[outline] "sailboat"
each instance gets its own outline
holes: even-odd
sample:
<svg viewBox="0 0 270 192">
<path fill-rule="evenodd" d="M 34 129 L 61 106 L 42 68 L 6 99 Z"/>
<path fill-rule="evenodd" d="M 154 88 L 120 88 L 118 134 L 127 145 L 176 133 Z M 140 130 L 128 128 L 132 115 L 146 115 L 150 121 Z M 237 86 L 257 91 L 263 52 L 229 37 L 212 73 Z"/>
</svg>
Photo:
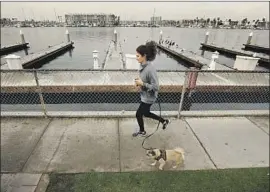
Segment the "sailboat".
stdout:
<svg viewBox="0 0 270 192">
<path fill-rule="evenodd" d="M 156 24 L 155 19 L 155 9 L 154 7 L 153 20 L 153 24 L 151 20 L 151 22 L 150 27 L 159 28 L 160 26 Z"/>
</svg>

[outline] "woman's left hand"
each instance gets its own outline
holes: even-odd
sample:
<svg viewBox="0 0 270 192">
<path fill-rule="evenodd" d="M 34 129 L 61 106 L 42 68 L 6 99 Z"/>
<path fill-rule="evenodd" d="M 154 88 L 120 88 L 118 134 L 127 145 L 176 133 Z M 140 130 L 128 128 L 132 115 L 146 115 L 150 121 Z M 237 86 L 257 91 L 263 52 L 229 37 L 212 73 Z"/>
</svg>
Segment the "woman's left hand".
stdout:
<svg viewBox="0 0 270 192">
<path fill-rule="evenodd" d="M 143 82 L 140 78 L 136 78 L 135 81 L 136 86 L 143 86 Z"/>
</svg>

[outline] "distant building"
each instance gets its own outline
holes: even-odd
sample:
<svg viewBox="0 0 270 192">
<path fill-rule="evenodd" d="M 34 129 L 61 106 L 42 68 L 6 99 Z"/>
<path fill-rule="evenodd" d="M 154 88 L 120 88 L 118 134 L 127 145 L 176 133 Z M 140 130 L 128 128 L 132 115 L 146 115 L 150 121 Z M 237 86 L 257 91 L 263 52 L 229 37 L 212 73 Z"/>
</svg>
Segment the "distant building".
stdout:
<svg viewBox="0 0 270 192">
<path fill-rule="evenodd" d="M 105 14 L 99 13 L 101 14 L 66 14 L 65 17 L 65 21 L 67 25 L 77 25 L 86 24 L 90 25 L 91 24 L 97 26 L 111 26 L 115 25 L 115 24 L 119 18 L 113 14 Z"/>
<path fill-rule="evenodd" d="M 150 20 L 150 24 L 153 25 L 161 25 L 162 19 L 162 17 L 158 16 L 160 17 L 151 17 Z"/>
<path fill-rule="evenodd" d="M 147 25 L 151 22 L 147 21 L 140 20 L 136 21 L 124 20 L 121 20 L 120 23 L 121 26 L 149 26 Z"/>
</svg>

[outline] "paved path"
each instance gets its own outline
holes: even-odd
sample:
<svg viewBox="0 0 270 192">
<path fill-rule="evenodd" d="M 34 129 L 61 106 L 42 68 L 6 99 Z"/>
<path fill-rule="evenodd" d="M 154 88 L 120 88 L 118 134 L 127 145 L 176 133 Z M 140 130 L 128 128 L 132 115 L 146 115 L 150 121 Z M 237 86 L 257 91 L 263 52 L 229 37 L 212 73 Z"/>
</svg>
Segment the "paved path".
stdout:
<svg viewBox="0 0 270 192">
<path fill-rule="evenodd" d="M 51 172 L 61 172 L 68 173 L 97 171 L 102 172 L 150 171 L 156 171 L 158 167 L 153 167 L 149 165 L 152 161 L 145 156 L 145 152 L 141 147 L 142 138 L 132 138 L 131 134 L 137 126 L 135 118 L 112 119 L 104 118 L 55 118 L 51 119 L 39 118 L 1 118 L 1 191 L 35 191 L 42 191 L 45 187 L 48 181 L 46 173 Z M 248 118 L 240 117 L 221 117 L 219 118 L 194 118 L 174 119 L 166 131 L 160 130 L 146 142 L 147 146 L 170 149 L 179 146 L 184 148 L 186 152 L 186 160 L 184 165 L 177 170 L 188 170 L 211 169 L 245 167 L 264 167 L 269 166 L 269 117 L 252 117 Z M 149 133 L 155 130 L 157 123 L 151 120 L 145 119 L 146 129 Z M 169 164 L 165 166 L 165 170 L 172 170 Z"/>
</svg>

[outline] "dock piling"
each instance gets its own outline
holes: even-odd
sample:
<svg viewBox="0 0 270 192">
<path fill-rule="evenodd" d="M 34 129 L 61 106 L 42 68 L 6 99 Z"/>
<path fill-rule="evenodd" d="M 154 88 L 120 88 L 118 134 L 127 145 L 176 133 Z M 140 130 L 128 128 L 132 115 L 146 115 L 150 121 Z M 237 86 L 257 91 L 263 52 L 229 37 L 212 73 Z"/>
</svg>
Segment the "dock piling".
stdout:
<svg viewBox="0 0 270 192">
<path fill-rule="evenodd" d="M 160 45 L 163 38 L 162 35 L 163 33 L 161 29 L 159 39 L 159 43 Z"/>
<path fill-rule="evenodd" d="M 209 32 L 207 30 L 205 37 L 204 45 L 205 44 L 207 44 L 209 37 Z M 201 55 L 204 56 L 205 50 L 202 50 Z"/>
<path fill-rule="evenodd" d="M 66 38 L 67 42 L 70 42 L 70 35 L 68 30 L 66 30 Z"/>
<path fill-rule="evenodd" d="M 245 44 L 249 45 L 251 42 L 251 40 L 253 36 L 253 32 L 251 32 L 248 37 L 247 43 Z"/>
<path fill-rule="evenodd" d="M 209 68 L 207 69 L 211 70 L 215 70 L 216 68 L 216 60 L 218 59 L 219 55 L 219 54 L 216 50 L 212 55 L 210 65 L 209 63 Z"/>
<path fill-rule="evenodd" d="M 116 45 L 117 43 L 117 32 L 118 31 L 114 30 L 114 39 Z"/>
<path fill-rule="evenodd" d="M 209 37 L 209 32 L 207 31 L 205 36 L 205 40 L 204 43 L 207 44 Z"/>
<path fill-rule="evenodd" d="M 94 65 L 94 69 L 100 69 L 100 67 L 98 61 L 98 53 L 100 53 L 96 50 L 94 50 L 93 53 Z"/>
<path fill-rule="evenodd" d="M 18 69 L 23 69 L 21 61 L 21 57 L 13 54 L 11 55 L 9 55 L 5 57 L 5 58 L 7 62 L 8 68 L 11 69 L 15 69 L 13 70 Z"/>
<path fill-rule="evenodd" d="M 26 43 L 24 35 L 22 31 L 23 30 L 20 30 L 21 44 L 25 44 Z"/>
</svg>

